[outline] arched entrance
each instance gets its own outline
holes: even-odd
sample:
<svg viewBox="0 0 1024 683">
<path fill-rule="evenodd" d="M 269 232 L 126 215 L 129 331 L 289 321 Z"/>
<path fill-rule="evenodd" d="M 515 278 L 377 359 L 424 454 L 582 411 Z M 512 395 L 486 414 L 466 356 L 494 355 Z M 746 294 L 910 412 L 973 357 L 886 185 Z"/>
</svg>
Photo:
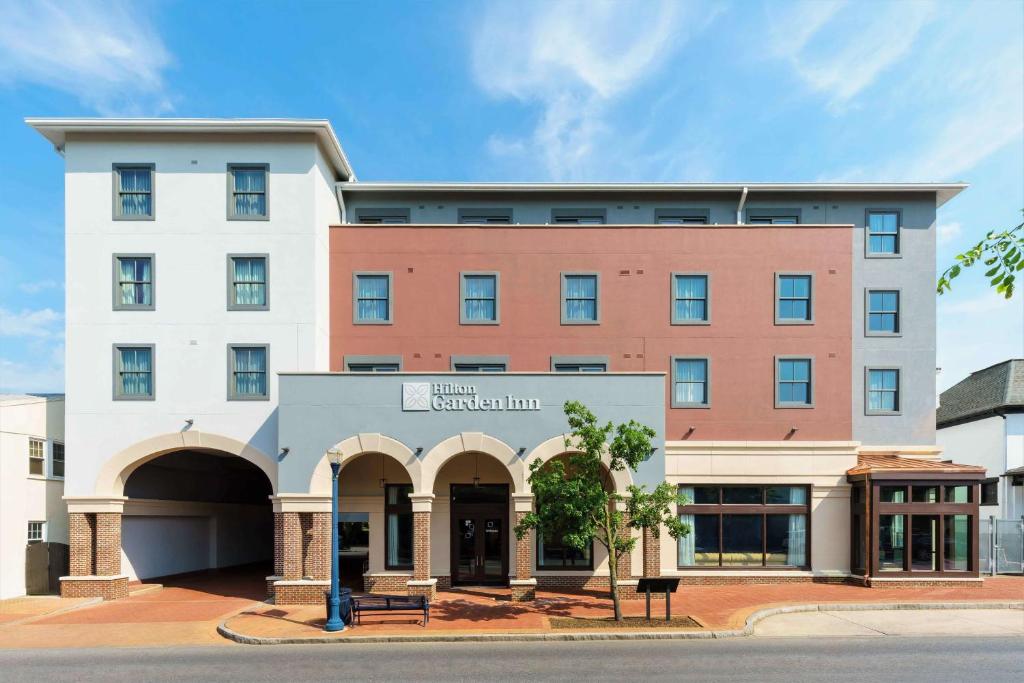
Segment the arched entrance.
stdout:
<svg viewBox="0 0 1024 683">
<path fill-rule="evenodd" d="M 512 495 L 516 490 L 514 478 L 505 464 L 490 454 L 477 451 L 459 453 L 448 458 L 436 473 L 433 486 L 435 505 L 431 533 L 435 555 L 433 571 L 439 575 L 448 575 L 453 586 L 476 585 L 508 585 L 510 560 L 514 552 L 515 540 L 510 521 L 514 519 L 512 508 Z"/>
<path fill-rule="evenodd" d="M 274 545 L 274 527 L 271 501 L 273 486 L 265 471 L 246 458 L 221 450 L 200 447 L 178 449 L 145 459 L 121 478 L 125 499 L 121 522 L 121 570 L 130 579 L 149 580 L 158 579 L 165 584 L 178 584 L 200 577 L 219 586 L 214 592 L 228 591 L 233 594 L 261 597 L 265 592 L 265 576 L 271 574 Z"/>
</svg>

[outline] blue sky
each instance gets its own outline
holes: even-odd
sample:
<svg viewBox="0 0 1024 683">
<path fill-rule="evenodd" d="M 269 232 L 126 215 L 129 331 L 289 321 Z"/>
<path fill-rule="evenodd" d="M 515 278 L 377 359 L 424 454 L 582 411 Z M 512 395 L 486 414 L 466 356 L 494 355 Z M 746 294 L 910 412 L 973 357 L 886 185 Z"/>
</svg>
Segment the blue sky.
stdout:
<svg viewBox="0 0 1024 683">
<path fill-rule="evenodd" d="M 1024 2 L 723 2 L 719 3 L 483 2 L 276 3 L 266 2 L 28 2 L 0 0 L 0 255 L 0 391 L 58 391 L 63 387 L 63 161 L 21 120 L 26 116 L 126 115 L 330 118 L 361 179 L 688 181 L 968 181 L 973 187 L 939 211 L 939 261 L 945 263 L 989 229 L 1019 223 L 1024 193 Z M 978 368 L 1024 352 L 1024 291 L 1005 303 L 971 273 L 939 301 L 939 386 L 946 387 Z"/>
</svg>

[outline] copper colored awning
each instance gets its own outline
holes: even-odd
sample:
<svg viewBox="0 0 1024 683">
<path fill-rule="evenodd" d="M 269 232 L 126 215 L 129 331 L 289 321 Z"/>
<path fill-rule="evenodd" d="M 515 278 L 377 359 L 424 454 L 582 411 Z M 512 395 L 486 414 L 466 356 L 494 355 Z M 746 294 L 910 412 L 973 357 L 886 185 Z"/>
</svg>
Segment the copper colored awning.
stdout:
<svg viewBox="0 0 1024 683">
<path fill-rule="evenodd" d="M 847 477 L 870 476 L 880 478 L 891 476 L 906 478 L 910 475 L 920 475 L 927 478 L 933 478 L 950 475 L 954 478 L 971 479 L 984 478 L 986 471 L 985 467 L 960 464 L 944 461 L 902 457 L 897 455 L 869 454 L 858 454 L 858 464 L 847 471 Z"/>
</svg>

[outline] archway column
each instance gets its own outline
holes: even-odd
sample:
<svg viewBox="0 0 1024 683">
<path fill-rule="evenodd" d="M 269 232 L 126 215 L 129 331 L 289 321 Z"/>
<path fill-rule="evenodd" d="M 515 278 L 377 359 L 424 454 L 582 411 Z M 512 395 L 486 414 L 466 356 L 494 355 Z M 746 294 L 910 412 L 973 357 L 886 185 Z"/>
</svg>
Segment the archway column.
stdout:
<svg viewBox="0 0 1024 683">
<path fill-rule="evenodd" d="M 328 496 L 312 494 L 282 494 L 272 497 L 274 516 L 274 575 L 267 576 L 268 592 L 278 604 L 313 604 L 322 602 L 324 591 L 329 589 L 330 577 L 330 514 L 331 502 Z"/>
<path fill-rule="evenodd" d="M 412 504 L 413 518 L 413 576 L 408 582 L 408 594 L 413 595 L 422 595 L 432 600 L 436 595 L 436 589 L 437 579 L 431 576 L 431 568 L 430 535 L 432 504 L 435 497 L 433 493 L 416 493 L 408 495 Z"/>
<path fill-rule="evenodd" d="M 125 500 L 124 496 L 108 497 L 91 496 L 87 497 L 66 497 L 69 514 L 69 531 L 70 575 L 61 578 L 61 597 L 98 597 L 108 600 L 128 597 L 128 576 L 121 573 L 121 521 Z"/>
<path fill-rule="evenodd" d="M 534 555 L 533 532 L 516 539 L 516 553 L 515 578 L 510 580 L 511 594 L 512 601 L 530 601 L 535 599 L 536 595 L 537 579 L 533 577 Z M 528 514 L 533 511 L 534 499 L 533 494 L 513 494 L 514 516 L 513 528 L 519 525 Z"/>
</svg>

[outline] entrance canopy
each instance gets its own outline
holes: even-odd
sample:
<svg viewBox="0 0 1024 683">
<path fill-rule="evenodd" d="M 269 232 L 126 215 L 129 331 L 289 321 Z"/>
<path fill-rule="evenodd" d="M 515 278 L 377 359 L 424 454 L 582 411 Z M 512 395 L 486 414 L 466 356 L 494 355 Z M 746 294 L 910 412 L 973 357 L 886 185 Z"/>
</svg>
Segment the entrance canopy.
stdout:
<svg viewBox="0 0 1024 683">
<path fill-rule="evenodd" d="M 539 447 L 570 431 L 562 407 L 567 400 L 581 400 L 601 421 L 624 422 L 632 419 L 655 429 L 654 452 L 633 477 L 635 483 L 653 486 L 664 480 L 665 373 L 606 373 L 596 374 L 526 373 L 281 373 L 279 381 L 278 445 L 288 453 L 279 464 L 279 491 L 284 494 L 309 492 L 314 472 L 327 453 L 341 444 L 386 441 L 361 437 L 369 434 L 382 435 L 393 448 L 412 455 L 423 468 L 423 480 L 448 457 L 471 451 L 486 453 L 507 464 L 511 472 L 525 471 L 527 457 Z M 357 454 L 342 452 L 346 458 Z"/>
</svg>

